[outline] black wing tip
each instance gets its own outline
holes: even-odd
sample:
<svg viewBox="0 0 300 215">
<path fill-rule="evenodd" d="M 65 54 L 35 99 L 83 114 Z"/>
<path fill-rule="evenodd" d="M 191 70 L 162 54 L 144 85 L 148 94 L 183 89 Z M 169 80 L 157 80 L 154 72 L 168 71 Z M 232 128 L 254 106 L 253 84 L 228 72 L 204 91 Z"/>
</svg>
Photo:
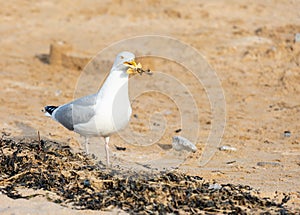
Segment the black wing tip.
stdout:
<svg viewBox="0 0 300 215">
<path fill-rule="evenodd" d="M 46 112 L 51 115 L 52 115 L 53 111 L 59 107 L 57 106 L 45 106 L 44 108 L 45 112 Z"/>
</svg>

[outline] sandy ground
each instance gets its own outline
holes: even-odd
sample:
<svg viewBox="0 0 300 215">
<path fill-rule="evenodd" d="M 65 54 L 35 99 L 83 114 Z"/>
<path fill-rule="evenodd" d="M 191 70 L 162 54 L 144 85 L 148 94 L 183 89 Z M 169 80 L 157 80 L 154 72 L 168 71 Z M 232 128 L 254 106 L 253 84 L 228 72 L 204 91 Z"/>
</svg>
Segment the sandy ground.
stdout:
<svg viewBox="0 0 300 215">
<path fill-rule="evenodd" d="M 211 111 L 205 90 L 202 85 L 193 84 L 193 79 L 180 72 L 181 67 L 158 61 L 144 61 L 152 69 L 166 69 L 183 83 L 188 85 L 192 95 L 198 95 L 196 102 L 199 109 L 199 121 L 201 128 L 197 142 L 198 152 L 190 156 L 179 168 L 183 171 L 202 176 L 211 182 L 245 184 L 260 190 L 262 196 L 278 199 L 288 192 L 291 196 L 288 206 L 295 208 L 300 208 L 300 136 L 299 132 L 300 108 L 300 42 L 294 42 L 295 34 L 300 32 L 300 1 L 283 2 L 274 0 L 262 1 L 182 1 L 166 1 L 162 4 L 156 0 L 126 2 L 121 0 L 109 1 L 26 1 L 5 1 L 1 5 L 0 70 L 1 79 L 0 92 L 0 121 L 2 130 L 14 136 L 35 136 L 39 130 L 42 137 L 70 143 L 74 148 L 79 150 L 83 139 L 42 115 L 41 110 L 47 104 L 59 105 L 73 100 L 84 63 L 103 49 L 115 42 L 132 37 L 152 34 L 170 36 L 190 45 L 200 51 L 219 77 L 226 99 L 226 127 L 220 146 L 225 145 L 235 147 L 236 151 L 217 151 L 211 160 L 204 166 L 199 166 L 199 161 L 210 127 Z M 180 113 L 167 96 L 159 93 L 147 93 L 134 100 L 132 112 L 138 116 L 133 118 L 129 127 L 139 133 L 147 133 L 150 128 L 147 124 L 153 112 L 164 112 L 167 123 L 166 129 L 158 142 L 164 145 L 170 144 L 176 129 L 180 128 Z M 40 199 L 33 199 L 27 204 L 25 200 L 10 200 L 0 194 L 1 212 L 18 214 L 23 206 L 29 214 L 36 214 L 37 208 L 45 208 L 44 215 L 56 210 L 66 214 L 74 212 Z M 111 146 L 118 145 L 128 147 L 126 154 L 119 153 L 112 147 L 116 157 L 123 156 L 124 160 L 135 157 L 137 162 L 141 162 L 138 155 L 148 154 L 150 158 L 162 149 L 158 146 L 147 148 L 132 146 L 117 135 L 111 137 Z M 73 47 L 67 63 L 57 65 L 46 63 L 50 45 L 56 41 L 65 41 Z M 100 157 L 103 153 L 103 142 L 99 147 L 98 138 L 91 141 L 91 150 Z M 290 137 L 284 136 L 284 131 L 290 131 Z M 151 78 L 142 76 L 151 84 Z M 95 89 L 87 85 L 88 91 Z M 130 89 L 138 86 L 131 84 Z M 107 62 L 108 69 L 111 62 Z M 100 76 L 104 78 L 105 72 Z"/>
</svg>

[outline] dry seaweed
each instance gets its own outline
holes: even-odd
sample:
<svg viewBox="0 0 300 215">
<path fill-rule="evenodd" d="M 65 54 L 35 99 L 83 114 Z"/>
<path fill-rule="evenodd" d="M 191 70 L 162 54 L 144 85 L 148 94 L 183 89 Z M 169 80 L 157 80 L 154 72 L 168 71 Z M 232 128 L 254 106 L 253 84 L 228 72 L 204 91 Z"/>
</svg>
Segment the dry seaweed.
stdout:
<svg viewBox="0 0 300 215">
<path fill-rule="evenodd" d="M 143 173 L 130 172 L 119 169 L 108 170 L 101 164 L 82 153 L 74 153 L 69 146 L 49 140 L 35 139 L 19 140 L 3 135 L 0 141 L 0 191 L 11 198 L 31 198 L 36 195 L 25 196 L 18 193 L 17 189 L 24 188 L 40 189 L 53 192 L 58 196 L 54 199 L 47 197 L 48 200 L 77 209 L 106 210 L 116 207 L 132 214 L 137 213 L 141 214 L 190 213 L 216 213 L 243 214 L 257 211 L 286 214 L 292 212 L 283 205 L 290 199 L 286 195 L 280 204 L 265 198 L 259 198 L 249 186 L 228 184 L 223 184 L 216 188 L 198 176 L 193 176 L 175 172 Z"/>
</svg>

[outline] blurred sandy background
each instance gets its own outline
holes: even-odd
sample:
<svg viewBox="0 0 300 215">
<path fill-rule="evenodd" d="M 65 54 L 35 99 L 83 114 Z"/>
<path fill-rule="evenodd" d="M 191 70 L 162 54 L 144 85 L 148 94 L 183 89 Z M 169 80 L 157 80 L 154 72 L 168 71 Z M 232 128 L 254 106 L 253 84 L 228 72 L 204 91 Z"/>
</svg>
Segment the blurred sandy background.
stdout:
<svg viewBox="0 0 300 215">
<path fill-rule="evenodd" d="M 162 3 L 158 0 L 136 1 L 83 1 L 79 0 L 47 1 L 15 1 L 1 1 L 0 20 L 0 74 L 1 78 L 0 93 L 0 122 L 2 130 L 14 136 L 35 136 L 38 129 L 43 137 L 69 143 L 79 149 L 81 140 L 78 135 L 68 131 L 53 121 L 44 117 L 40 110 L 47 104 L 63 104 L 73 99 L 75 89 L 84 64 L 101 50 L 114 42 L 135 36 L 151 34 L 171 36 L 198 49 L 216 72 L 221 82 L 226 97 L 226 128 L 221 144 L 235 147 L 237 151 L 218 151 L 206 166 L 200 167 L 197 162 L 202 152 L 201 146 L 197 153 L 192 155 L 180 168 L 184 171 L 202 176 L 206 179 L 220 183 L 247 184 L 261 191 L 261 195 L 273 198 L 282 197 L 284 193 L 290 193 L 292 197 L 288 204 L 292 207 L 299 207 L 300 189 L 300 124 L 300 39 L 295 41 L 295 34 L 300 32 L 300 1 L 239 1 L 235 0 L 223 1 L 166 1 Z M 31 213 L 53 214 L 54 209 L 60 213 L 75 214 L 72 210 L 62 208 L 39 198 L 32 199 L 30 205 L 21 200 L 10 200 L 0 194 L 0 199 L 2 212 L 19 214 L 21 209 Z M 138 119 L 147 121 L 151 111 L 164 107 L 163 102 L 168 99 L 159 95 L 146 95 L 134 103 L 134 113 L 138 113 Z M 73 47 L 64 65 L 48 64 L 47 59 L 50 45 L 55 41 L 65 41 Z M 202 144 L 209 131 L 209 105 L 204 89 L 199 89 L 201 110 L 199 119 L 203 128 L 201 134 Z M 180 126 L 176 108 L 169 107 L 171 112 L 167 117 L 169 126 L 160 142 L 166 143 Z M 141 133 L 147 131 L 147 125 L 133 118 L 131 126 Z M 119 137 L 111 137 L 111 145 L 125 145 Z M 91 146 L 94 151 L 104 146 L 96 143 Z M 182 75 L 182 80 L 189 82 L 188 78 Z M 37 212 L 42 206 L 46 210 Z"/>
</svg>

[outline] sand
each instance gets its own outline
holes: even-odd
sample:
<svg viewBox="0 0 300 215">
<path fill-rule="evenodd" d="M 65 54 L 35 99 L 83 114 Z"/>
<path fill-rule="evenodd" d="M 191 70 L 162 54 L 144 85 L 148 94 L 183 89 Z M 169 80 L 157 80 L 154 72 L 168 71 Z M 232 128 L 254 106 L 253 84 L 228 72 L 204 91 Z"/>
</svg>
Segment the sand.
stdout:
<svg viewBox="0 0 300 215">
<path fill-rule="evenodd" d="M 15 137 L 36 136 L 38 130 L 42 137 L 68 143 L 76 150 L 80 150 L 80 145 L 83 140 L 78 135 L 68 131 L 55 122 L 43 116 L 41 109 L 46 105 L 57 105 L 65 103 L 82 93 L 77 90 L 86 87 L 78 85 L 85 63 L 103 49 L 116 42 L 128 38 L 150 34 L 169 36 L 185 43 L 197 49 L 216 72 L 224 92 L 226 104 L 226 124 L 224 134 L 219 146 L 227 145 L 236 148 L 236 151 L 217 151 L 205 166 L 200 166 L 199 161 L 210 129 L 211 111 L 204 87 L 193 83 L 193 79 L 180 71 L 180 67 L 158 59 L 154 62 L 146 58 L 144 65 L 168 72 L 190 87 L 192 96 L 198 95 L 196 102 L 199 112 L 199 123 L 201 127 L 197 141 L 198 152 L 189 156 L 185 162 L 181 162 L 180 171 L 203 176 L 206 180 L 221 183 L 245 184 L 260 190 L 261 196 L 280 199 L 286 193 L 291 195 L 291 200 L 287 203 L 289 207 L 300 208 L 299 194 L 300 146 L 299 122 L 300 118 L 300 75 L 299 71 L 300 55 L 300 42 L 295 42 L 295 34 L 300 32 L 300 24 L 299 2 L 262 1 L 179 1 L 166 1 L 162 4 L 155 0 L 127 2 L 120 0 L 108 2 L 80 1 L 15 1 L 3 2 L 0 13 L 1 46 L 0 61 L 1 74 L 0 97 L 1 104 L 0 109 L 1 129 Z M 133 101 L 133 114 L 137 114 L 128 126 L 138 133 L 147 133 L 149 129 L 148 122 L 153 112 L 163 113 L 167 122 L 166 130 L 157 142 L 163 145 L 171 144 L 171 137 L 178 134 L 173 131 L 180 128 L 180 113 L 167 96 L 159 93 L 147 93 Z M 1 212 L 19 214 L 23 213 L 36 214 L 38 209 L 43 207 L 43 213 L 47 214 L 57 210 L 60 214 L 79 213 L 86 214 L 87 212 L 64 209 L 44 199 L 35 198 L 30 200 L 12 200 L 0 194 Z M 117 135 L 111 137 L 111 145 L 116 157 L 128 158 L 145 153 L 144 148 L 133 146 Z M 57 44 L 57 41 L 65 41 L 67 45 L 58 50 L 68 53 L 62 62 L 53 60 L 49 63 L 50 44 Z M 100 158 L 103 153 L 103 141 L 98 139 L 92 139 L 91 148 Z M 126 153 L 117 152 L 114 145 L 127 147 Z M 103 67 L 108 71 L 112 61 L 103 61 Z M 160 147 L 152 147 L 149 156 L 156 154 Z M 86 91 L 93 91 L 96 86 L 90 87 L 87 82 Z M 153 84 L 150 77 L 143 77 L 148 79 L 149 85 Z M 145 159 L 136 157 L 136 163 Z M 128 161 L 124 165 L 133 165 Z M 100 76 L 104 78 L 105 72 Z"/>
</svg>

